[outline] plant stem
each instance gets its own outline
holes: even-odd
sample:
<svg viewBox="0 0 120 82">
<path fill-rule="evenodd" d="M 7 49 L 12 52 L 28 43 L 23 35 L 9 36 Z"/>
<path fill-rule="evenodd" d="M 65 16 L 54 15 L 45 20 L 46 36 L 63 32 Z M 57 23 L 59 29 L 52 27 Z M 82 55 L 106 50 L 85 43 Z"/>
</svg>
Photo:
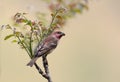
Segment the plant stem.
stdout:
<svg viewBox="0 0 120 82">
<path fill-rule="evenodd" d="M 30 25 L 31 29 L 30 38 L 30 43 L 29 41 L 30 48 L 30 52 L 32 57 L 33 57 L 32 44 L 32 40 L 33 28 L 31 24 Z"/>
<path fill-rule="evenodd" d="M 30 53 L 33 58 L 32 47 L 32 34 L 31 32 L 30 39 L 30 43 L 29 41 L 30 49 Z"/>
<path fill-rule="evenodd" d="M 28 54 L 30 58 L 32 57 L 30 53 L 29 54 L 29 49 L 27 49 L 23 42 L 21 40 L 18 36 L 16 36 L 20 42 L 21 44 L 24 48 Z"/>
<path fill-rule="evenodd" d="M 55 18 L 59 12 L 59 10 L 56 10 L 55 14 L 52 16 L 52 20 L 49 27 L 47 31 L 47 36 L 51 30 L 53 23 L 55 19 Z"/>
</svg>

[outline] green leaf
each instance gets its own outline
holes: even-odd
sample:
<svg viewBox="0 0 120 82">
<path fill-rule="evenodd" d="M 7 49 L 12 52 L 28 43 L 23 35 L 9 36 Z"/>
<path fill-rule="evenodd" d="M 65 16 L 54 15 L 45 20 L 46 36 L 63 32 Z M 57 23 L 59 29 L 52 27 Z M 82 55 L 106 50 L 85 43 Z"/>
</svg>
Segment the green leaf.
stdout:
<svg viewBox="0 0 120 82">
<path fill-rule="evenodd" d="M 14 43 L 19 42 L 17 40 L 13 40 L 12 43 Z"/>
<path fill-rule="evenodd" d="M 76 10 L 75 8 L 73 12 L 80 13 L 82 12 L 82 9 L 76 8 Z"/>
<path fill-rule="evenodd" d="M 32 23 L 30 20 L 25 21 L 27 22 L 26 25 L 30 25 L 31 27 Z"/>
<path fill-rule="evenodd" d="M 21 32 L 15 32 L 15 33 L 16 36 L 20 36 L 21 34 Z"/>
<path fill-rule="evenodd" d="M 15 35 L 13 34 L 11 34 L 7 36 L 3 39 L 6 40 L 12 37 L 13 36 Z"/>
</svg>

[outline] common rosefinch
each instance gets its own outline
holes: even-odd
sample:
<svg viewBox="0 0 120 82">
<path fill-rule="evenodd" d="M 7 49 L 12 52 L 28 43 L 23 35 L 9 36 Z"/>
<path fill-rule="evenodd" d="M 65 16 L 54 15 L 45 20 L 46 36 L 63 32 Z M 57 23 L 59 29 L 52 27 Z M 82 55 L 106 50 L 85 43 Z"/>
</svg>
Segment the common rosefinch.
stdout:
<svg viewBox="0 0 120 82">
<path fill-rule="evenodd" d="M 60 31 L 55 31 L 57 32 L 54 32 L 46 38 L 39 44 L 38 45 L 36 49 L 35 54 L 33 58 L 31 60 L 27 65 L 27 66 L 31 66 L 32 67 L 38 58 L 42 56 L 46 56 L 50 53 L 56 48 L 58 43 L 62 36 L 66 36 L 65 35 L 64 33 Z"/>
</svg>

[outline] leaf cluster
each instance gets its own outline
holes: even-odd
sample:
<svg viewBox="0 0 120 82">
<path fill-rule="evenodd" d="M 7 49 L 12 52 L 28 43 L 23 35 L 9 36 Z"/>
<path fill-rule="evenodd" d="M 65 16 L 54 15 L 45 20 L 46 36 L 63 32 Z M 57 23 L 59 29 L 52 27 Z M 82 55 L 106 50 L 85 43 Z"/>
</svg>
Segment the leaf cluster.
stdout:
<svg viewBox="0 0 120 82">
<path fill-rule="evenodd" d="M 88 0 L 68 0 L 70 1 L 66 0 L 44 0 L 48 5 L 49 3 L 48 7 L 51 12 L 52 12 L 51 15 L 51 20 L 50 22 L 46 22 L 45 15 L 45 13 L 41 14 L 38 15 L 41 16 L 39 20 L 37 21 L 31 20 L 26 17 L 27 13 L 16 13 L 13 18 L 14 24 L 13 26 L 9 25 L 10 24 L 6 25 L 3 25 L 2 28 L 4 28 L 8 29 L 12 31 L 12 34 L 7 35 L 4 39 L 4 40 L 8 40 L 10 38 L 14 37 L 12 41 L 13 43 L 17 43 L 21 48 L 26 50 L 26 51 L 30 57 L 31 59 L 34 55 L 34 51 L 35 53 L 34 49 L 44 38 L 51 34 L 54 30 L 62 28 L 65 24 L 68 19 L 69 18 L 73 17 L 78 13 L 82 13 L 84 9 L 88 10 Z"/>
<path fill-rule="evenodd" d="M 42 20 L 36 21 L 34 21 L 30 20 L 26 17 L 27 13 L 16 13 L 13 18 L 14 24 L 15 25 L 12 25 L 16 27 L 13 27 L 8 24 L 9 25 L 4 25 L 1 27 L 9 30 L 13 32 L 12 33 L 8 35 L 3 39 L 6 40 L 7 40 L 13 37 L 14 37 L 12 41 L 14 43 L 18 43 L 16 44 L 20 45 L 21 48 L 26 50 L 26 51 L 30 57 L 31 59 L 34 55 L 34 51 L 35 53 L 34 49 L 43 39 L 52 33 L 55 29 L 59 29 L 58 24 L 59 23 L 61 22 L 62 18 L 60 15 L 61 14 L 64 12 L 61 13 L 61 11 L 65 10 L 62 8 L 59 9 L 55 11 L 57 12 L 51 14 L 51 18 L 52 18 L 50 23 L 49 26 L 47 26 L 43 25 Z"/>
</svg>

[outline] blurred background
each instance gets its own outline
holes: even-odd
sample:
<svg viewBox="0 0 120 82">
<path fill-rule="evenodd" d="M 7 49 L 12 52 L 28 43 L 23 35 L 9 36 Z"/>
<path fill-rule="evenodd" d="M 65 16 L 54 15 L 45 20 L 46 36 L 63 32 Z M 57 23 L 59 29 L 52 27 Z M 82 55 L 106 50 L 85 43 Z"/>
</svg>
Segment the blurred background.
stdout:
<svg viewBox="0 0 120 82">
<path fill-rule="evenodd" d="M 60 44 L 54 52 L 48 56 L 50 72 L 53 82 L 120 82 L 120 0 L 90 0 L 89 7 L 89 11 L 86 11 L 80 15 L 77 15 L 73 18 L 68 20 L 67 24 L 65 25 L 63 30 L 66 34 L 66 35 L 60 42 Z M 37 71 L 34 67 L 32 68 L 27 67 L 26 65 L 30 59 L 25 51 L 20 49 L 16 44 L 11 44 L 11 42 L 9 41 L 4 41 L 4 36 L 8 34 L 8 31 L 0 31 L 0 82 L 16 82 L 14 81 L 21 82 L 47 82 Z M 42 12 L 48 12 L 47 9 L 46 4 L 40 0 L 3 0 L 0 4 L 0 25 L 11 23 L 11 18 L 15 13 L 20 12 L 27 12 L 34 20 L 35 16 L 34 13 L 39 11 Z M 40 58 L 37 62 L 41 62 Z"/>
</svg>

